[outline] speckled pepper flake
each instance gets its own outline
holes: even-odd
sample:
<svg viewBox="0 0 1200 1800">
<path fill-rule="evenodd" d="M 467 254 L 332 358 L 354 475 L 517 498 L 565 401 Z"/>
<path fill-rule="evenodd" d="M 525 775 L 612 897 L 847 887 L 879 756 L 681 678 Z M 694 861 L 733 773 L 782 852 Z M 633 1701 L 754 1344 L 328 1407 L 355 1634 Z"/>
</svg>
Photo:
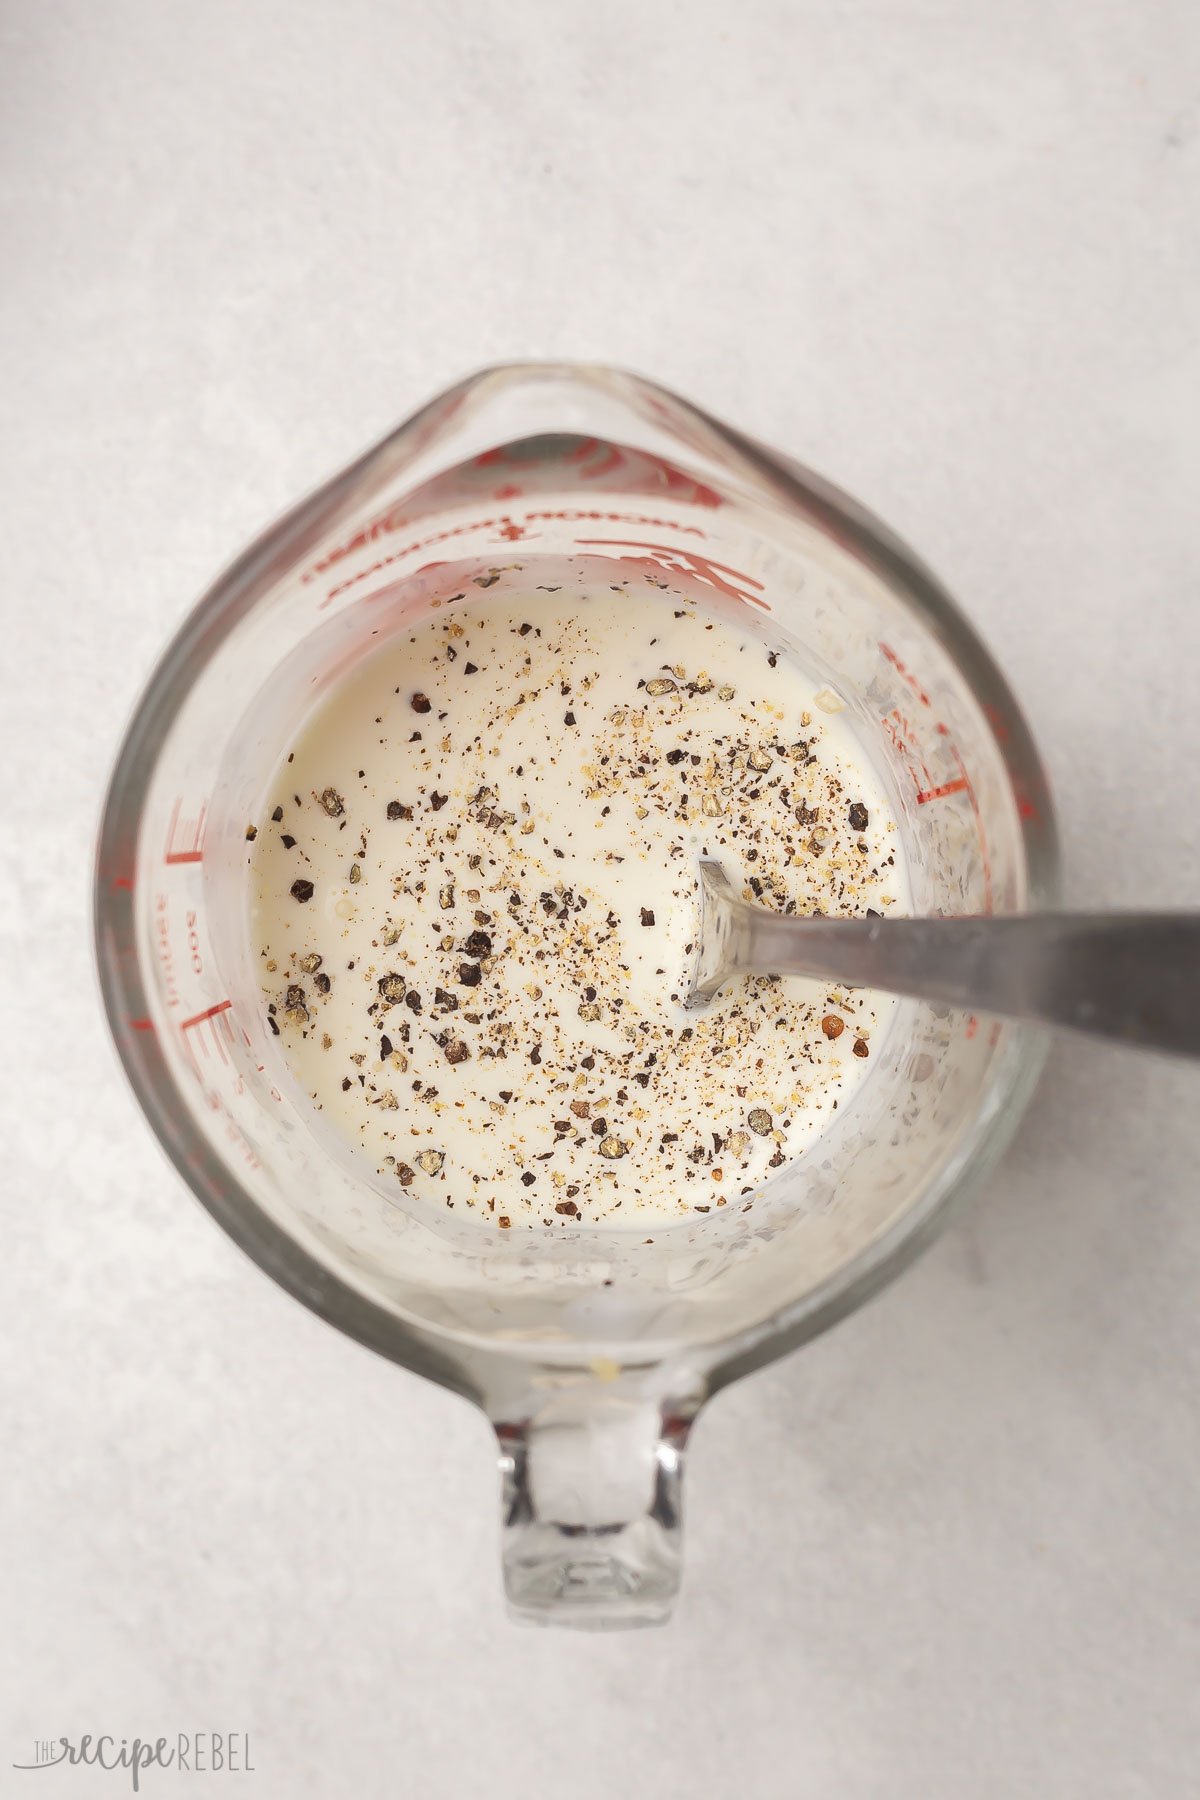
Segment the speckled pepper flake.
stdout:
<svg viewBox="0 0 1200 1800">
<path fill-rule="evenodd" d="M 504 1230 L 628 1216 L 661 1188 L 681 1215 L 751 1200 L 757 1182 L 791 1158 L 793 1123 L 837 1093 L 849 1070 L 827 1047 L 849 1029 L 859 1062 L 869 1056 L 870 997 L 835 993 L 807 1008 L 770 980 L 751 980 L 687 1025 L 644 1014 L 629 979 L 638 961 L 671 994 L 680 981 L 676 907 L 692 904 L 697 845 L 744 872 L 744 894 L 773 909 L 863 916 L 887 879 L 886 831 L 839 770 L 806 708 L 776 704 L 787 659 L 761 652 L 738 681 L 727 649 L 713 657 L 703 613 L 668 599 L 668 622 L 693 631 L 692 654 L 661 644 L 642 603 L 619 652 L 625 692 L 617 702 L 569 596 L 554 609 L 526 591 L 526 616 L 467 609 L 413 627 L 403 659 L 366 714 L 350 759 L 311 754 L 306 734 L 274 821 L 308 792 L 352 853 L 329 856 L 323 820 L 296 836 L 258 833 L 251 868 L 290 847 L 316 877 L 281 887 L 303 903 L 325 884 L 325 900 L 264 963 L 279 973 L 267 1019 L 288 1050 L 329 1046 L 332 1090 L 347 1128 L 403 1190 L 434 1169 L 444 1206 L 462 1205 Z M 547 804 L 549 771 L 567 765 L 580 773 L 569 804 Z M 626 870 L 616 911 L 597 870 Z M 654 905 L 637 894 L 637 870 L 654 869 Z M 501 748 L 511 726 L 524 748 L 506 763 Z M 659 860 L 678 871 L 665 904 Z M 412 711 L 431 720 L 424 732 L 410 730 Z"/>
</svg>

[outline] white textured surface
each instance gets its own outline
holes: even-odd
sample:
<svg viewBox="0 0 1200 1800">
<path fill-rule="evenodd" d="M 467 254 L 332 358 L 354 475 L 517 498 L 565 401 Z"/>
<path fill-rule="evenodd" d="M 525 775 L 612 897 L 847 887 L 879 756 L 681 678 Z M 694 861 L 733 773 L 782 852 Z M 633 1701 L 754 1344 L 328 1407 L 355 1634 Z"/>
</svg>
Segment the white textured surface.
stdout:
<svg viewBox="0 0 1200 1800">
<path fill-rule="evenodd" d="M 1198 1076 L 1073 1044 L 1058 1051 L 1015 1150 L 972 1212 L 889 1294 L 808 1350 L 725 1395 L 698 1426 L 690 1465 L 687 1594 L 665 1632 L 600 1640 L 517 1632 L 501 1616 L 492 1450 L 481 1418 L 341 1339 L 277 1291 L 220 1236 L 167 1172 L 120 1081 L 96 1012 L 85 918 L 90 841 L 108 759 L 148 664 L 196 591 L 262 522 L 454 375 L 504 356 L 577 353 L 642 368 L 833 475 L 914 541 L 964 598 L 1029 707 L 1061 798 L 1070 899 L 1194 903 L 1200 890 L 1197 491 L 1200 481 L 1200 17 L 1192 0 L 922 0 L 724 5 L 497 6 L 46 0 L 0 22 L 0 367 L 3 519 L 2 1127 L 0 1793 L 127 1792 L 124 1776 L 11 1772 L 39 1735 L 248 1729 L 258 1772 L 244 1787 L 275 1797 L 726 1795 L 934 1800 L 1182 1795 L 1196 1789 L 1200 1639 Z"/>
</svg>

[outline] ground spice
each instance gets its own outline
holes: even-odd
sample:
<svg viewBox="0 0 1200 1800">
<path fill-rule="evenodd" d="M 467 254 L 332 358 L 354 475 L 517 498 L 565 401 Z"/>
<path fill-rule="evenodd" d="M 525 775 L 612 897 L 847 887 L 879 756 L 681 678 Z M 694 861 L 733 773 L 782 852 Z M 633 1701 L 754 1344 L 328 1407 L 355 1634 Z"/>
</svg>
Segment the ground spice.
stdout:
<svg viewBox="0 0 1200 1800">
<path fill-rule="evenodd" d="M 771 980 L 748 981 L 689 1022 L 645 1012 L 633 981 L 639 965 L 654 973 L 666 1001 L 681 983 L 673 906 L 636 904 L 618 917 L 595 870 L 638 871 L 651 855 L 676 865 L 679 906 L 692 903 L 697 842 L 746 873 L 745 895 L 774 910 L 862 917 L 892 903 L 887 819 L 857 797 L 808 711 L 775 703 L 769 683 L 787 679 L 787 657 L 760 652 L 743 680 L 721 680 L 710 621 L 684 595 L 667 598 L 668 622 L 694 636 L 645 655 L 647 602 L 639 593 L 624 696 L 613 705 L 576 606 L 565 615 L 526 590 L 525 617 L 476 600 L 413 628 L 408 687 L 399 671 L 376 699 L 354 761 L 316 766 L 307 736 L 272 821 L 294 803 L 289 834 L 246 830 L 256 868 L 301 904 L 290 942 L 271 943 L 264 962 L 269 1028 L 289 1046 L 327 1043 L 351 1064 L 332 1078 L 340 1116 L 402 1190 L 422 1175 L 453 1173 L 443 1196 L 508 1228 L 636 1212 L 647 1192 L 668 1188 L 682 1214 L 752 1199 L 758 1182 L 793 1156 L 794 1131 L 837 1094 L 847 1062 L 831 1048 L 849 1027 L 860 1062 L 876 1022 L 870 995 L 830 993 L 814 1005 Z M 547 772 L 566 757 L 582 771 L 577 805 L 546 807 Z M 340 943 L 366 919 L 371 929 L 348 960 Z M 411 731 L 411 713 L 436 717 L 437 730 Z M 551 719 L 546 735 L 522 726 L 525 716 Z M 457 698 L 470 675 L 470 711 L 461 715 Z M 505 732 L 521 750 L 504 762 Z M 681 1114 L 675 1088 L 694 1096 Z M 311 875 L 292 878 L 299 857 Z"/>
</svg>

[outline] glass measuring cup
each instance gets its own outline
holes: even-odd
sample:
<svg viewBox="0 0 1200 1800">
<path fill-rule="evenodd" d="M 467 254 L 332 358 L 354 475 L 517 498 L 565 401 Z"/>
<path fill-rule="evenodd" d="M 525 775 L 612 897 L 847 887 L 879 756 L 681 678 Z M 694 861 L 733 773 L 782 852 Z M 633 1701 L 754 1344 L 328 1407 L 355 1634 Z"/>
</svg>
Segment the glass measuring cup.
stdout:
<svg viewBox="0 0 1200 1800">
<path fill-rule="evenodd" d="M 599 367 L 525 365 L 487 371 L 446 392 L 266 533 L 209 589 L 155 670 L 121 750 L 103 816 L 96 877 L 96 940 L 108 1020 L 138 1099 L 180 1173 L 228 1233 L 292 1294 L 363 1343 L 478 1402 L 493 1422 L 501 1449 L 504 1579 L 511 1609 L 521 1617 L 587 1625 L 641 1624 L 666 1617 L 679 1583 L 681 1470 L 690 1423 L 709 1394 L 831 1324 L 899 1269 L 936 1230 L 951 1201 L 1004 1143 L 1041 1065 L 1041 1041 L 1026 1029 L 903 1001 L 854 1101 L 809 1151 L 739 1207 L 645 1229 L 502 1234 L 467 1217 L 425 1213 L 317 1133 L 265 1030 L 246 928 L 245 843 L 280 746 L 321 689 L 399 622 L 456 596 L 465 583 L 541 579 L 530 570 L 586 560 L 597 575 L 663 580 L 752 625 L 764 643 L 793 651 L 824 681 L 821 704 L 846 711 L 888 791 L 905 847 L 916 912 L 1013 911 L 1053 900 L 1058 862 L 1050 803 L 1032 741 L 1002 677 L 938 583 L 881 525 L 830 486 L 649 382 Z"/>
</svg>

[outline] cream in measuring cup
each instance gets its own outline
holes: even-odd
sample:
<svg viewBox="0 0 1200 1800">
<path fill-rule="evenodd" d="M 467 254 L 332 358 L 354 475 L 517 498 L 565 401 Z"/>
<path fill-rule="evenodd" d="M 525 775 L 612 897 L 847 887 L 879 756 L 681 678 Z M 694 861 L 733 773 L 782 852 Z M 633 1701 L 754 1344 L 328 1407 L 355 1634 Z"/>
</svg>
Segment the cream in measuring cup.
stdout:
<svg viewBox="0 0 1200 1800">
<path fill-rule="evenodd" d="M 504 1230 L 660 1221 L 749 1203 L 766 1178 L 808 1149 L 869 1076 L 895 1005 L 887 995 L 792 979 L 736 982 L 704 1013 L 683 1012 L 701 853 L 716 857 L 745 893 L 776 909 L 854 917 L 904 907 L 900 838 L 881 787 L 849 726 L 809 671 L 687 596 L 655 583 L 540 582 L 533 563 L 528 582 L 491 595 L 489 579 L 395 631 L 333 687 L 283 750 L 260 816 L 248 826 L 252 938 L 268 1025 L 294 1079 L 326 1121 L 411 1205 L 453 1209 Z"/>
</svg>

